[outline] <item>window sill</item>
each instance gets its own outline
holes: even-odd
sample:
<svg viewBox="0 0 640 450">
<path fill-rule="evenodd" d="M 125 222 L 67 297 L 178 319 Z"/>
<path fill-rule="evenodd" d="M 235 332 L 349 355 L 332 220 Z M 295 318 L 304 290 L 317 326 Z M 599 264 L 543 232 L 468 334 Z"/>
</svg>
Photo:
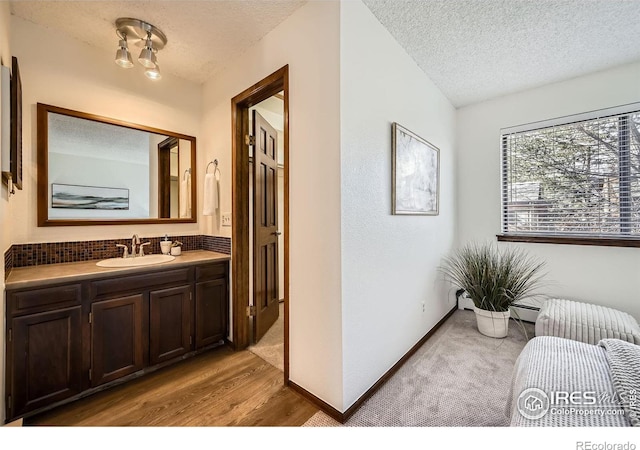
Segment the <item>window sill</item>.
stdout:
<svg viewBox="0 0 640 450">
<path fill-rule="evenodd" d="M 602 246 L 625 247 L 640 247 L 640 238 L 616 238 L 604 237 L 600 238 L 592 237 L 546 236 L 534 235 L 500 234 L 496 235 L 498 241 L 507 242 L 539 243 L 554 244 L 579 245 Z"/>
</svg>

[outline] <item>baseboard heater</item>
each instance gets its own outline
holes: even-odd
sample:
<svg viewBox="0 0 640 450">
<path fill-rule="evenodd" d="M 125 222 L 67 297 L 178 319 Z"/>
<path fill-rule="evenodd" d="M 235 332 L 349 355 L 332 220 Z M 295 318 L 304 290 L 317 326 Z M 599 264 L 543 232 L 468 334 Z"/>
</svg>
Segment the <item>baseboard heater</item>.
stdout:
<svg viewBox="0 0 640 450">
<path fill-rule="evenodd" d="M 516 304 L 511 307 L 511 318 L 518 318 L 523 321 L 528 322 L 535 323 L 539 311 L 539 307 L 521 304 Z M 473 301 L 464 295 L 464 294 L 458 297 L 458 309 L 473 310 Z"/>
</svg>

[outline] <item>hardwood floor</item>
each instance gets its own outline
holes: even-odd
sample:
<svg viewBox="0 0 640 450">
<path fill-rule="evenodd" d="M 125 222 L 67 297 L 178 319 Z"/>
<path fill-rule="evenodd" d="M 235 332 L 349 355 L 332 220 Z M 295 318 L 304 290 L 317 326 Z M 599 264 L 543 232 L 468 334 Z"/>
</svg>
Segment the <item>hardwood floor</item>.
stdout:
<svg viewBox="0 0 640 450">
<path fill-rule="evenodd" d="M 206 353 L 105 391 L 25 420 L 25 425 L 90 426 L 300 426 L 319 410 L 288 387 L 283 386 L 283 373 L 248 351 L 235 352 L 225 347 Z"/>
</svg>

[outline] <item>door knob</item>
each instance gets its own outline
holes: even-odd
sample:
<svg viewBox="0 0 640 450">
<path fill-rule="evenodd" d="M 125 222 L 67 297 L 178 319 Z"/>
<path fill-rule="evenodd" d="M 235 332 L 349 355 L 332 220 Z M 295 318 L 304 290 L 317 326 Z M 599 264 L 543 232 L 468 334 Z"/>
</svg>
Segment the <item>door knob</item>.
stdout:
<svg viewBox="0 0 640 450">
<path fill-rule="evenodd" d="M 282 233 L 280 231 L 276 231 L 272 233 L 273 235 L 280 236 Z"/>
</svg>

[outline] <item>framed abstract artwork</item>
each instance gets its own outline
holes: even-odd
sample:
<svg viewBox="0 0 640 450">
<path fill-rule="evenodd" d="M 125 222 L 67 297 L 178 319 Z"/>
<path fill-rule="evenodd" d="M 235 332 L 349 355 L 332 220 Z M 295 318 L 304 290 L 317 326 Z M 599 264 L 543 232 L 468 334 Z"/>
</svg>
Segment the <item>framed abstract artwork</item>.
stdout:
<svg viewBox="0 0 640 450">
<path fill-rule="evenodd" d="M 427 141 L 397 123 L 392 123 L 392 215 L 439 215 L 439 149 Z"/>
<path fill-rule="evenodd" d="M 52 208 L 75 209 L 114 210 L 129 210 L 129 190 L 125 188 L 114 188 L 58 184 L 54 183 L 51 190 L 52 204 Z"/>
</svg>

